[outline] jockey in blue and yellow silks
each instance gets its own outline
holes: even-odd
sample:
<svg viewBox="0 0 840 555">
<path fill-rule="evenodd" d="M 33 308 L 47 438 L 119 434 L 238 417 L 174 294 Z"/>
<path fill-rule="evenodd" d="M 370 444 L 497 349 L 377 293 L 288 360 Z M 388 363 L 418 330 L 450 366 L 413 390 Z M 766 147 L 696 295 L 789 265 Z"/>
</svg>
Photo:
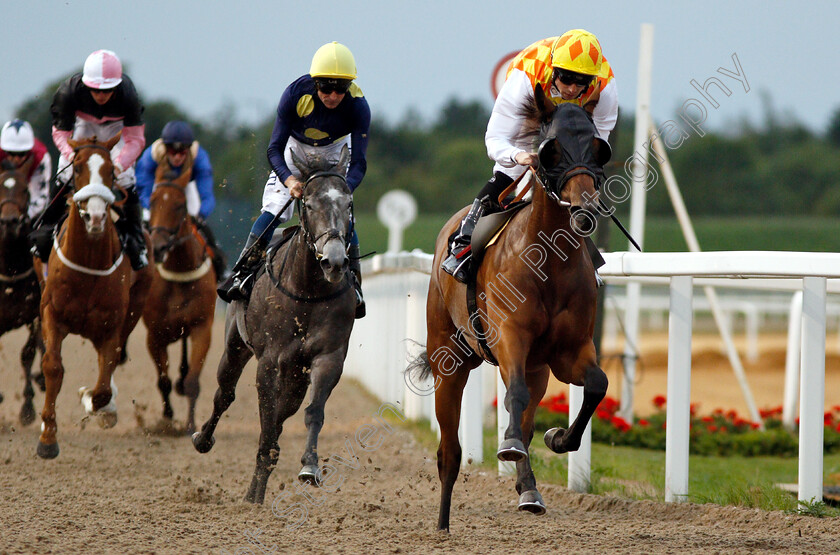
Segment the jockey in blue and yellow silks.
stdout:
<svg viewBox="0 0 840 555">
<path fill-rule="evenodd" d="M 618 99 L 616 83 L 612 69 L 602 53 L 600 44 L 594 35 L 582 29 L 574 29 L 560 36 L 540 40 L 521 51 L 510 64 L 505 82 L 495 102 L 487 128 L 485 140 L 488 156 L 495 161 L 494 175 L 480 191 L 450 245 L 450 253 L 441 267 L 460 281 L 465 281 L 468 274 L 469 248 L 472 232 L 479 218 L 494 205 L 501 192 L 531 166 L 536 167 L 538 163 L 537 154 L 533 151 L 532 138 L 522 136 L 523 106 L 534 102 L 534 90 L 538 85 L 555 104 L 570 102 L 583 107 L 591 116 L 600 138 L 607 140 L 617 120 Z"/>
<path fill-rule="evenodd" d="M 359 186 L 366 172 L 366 154 L 371 114 L 369 106 L 361 90 L 354 81 L 357 76 L 355 60 L 349 49 L 340 43 L 332 42 L 322 46 L 314 55 L 309 72 L 288 85 L 281 98 L 268 150 L 268 157 L 272 170 L 264 190 L 261 213 L 252 228 L 240 259 L 256 244 L 256 251 L 262 254 L 276 226 L 289 220 L 293 211 L 292 204 L 277 218 L 279 212 L 290 198 L 300 198 L 303 186 L 299 172 L 292 162 L 291 154 L 292 148 L 298 154 L 316 154 L 326 158 L 337 157 L 345 145 L 349 146 L 351 155 L 346 177 L 348 187 L 353 191 Z M 219 288 L 221 299 L 228 301 L 248 298 L 251 281 L 247 279 L 252 272 L 250 263 Z M 365 312 L 364 300 L 362 296 L 358 238 L 354 230 L 348 252 L 357 292 L 357 318 L 363 317 Z M 252 256 L 256 264 L 261 260 L 261 256 Z M 239 261 L 233 267 L 242 266 Z"/>
</svg>

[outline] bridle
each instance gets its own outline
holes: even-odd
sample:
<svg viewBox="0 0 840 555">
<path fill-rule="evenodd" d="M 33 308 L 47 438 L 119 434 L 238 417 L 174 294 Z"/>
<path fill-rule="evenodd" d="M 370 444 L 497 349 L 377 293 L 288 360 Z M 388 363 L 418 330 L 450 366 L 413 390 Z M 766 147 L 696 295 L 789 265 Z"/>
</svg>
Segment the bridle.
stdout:
<svg viewBox="0 0 840 555">
<path fill-rule="evenodd" d="M 300 199 L 299 208 L 299 214 L 304 240 L 319 262 L 323 257 L 323 253 L 319 252 L 317 246 L 317 242 L 321 239 L 326 236 L 325 244 L 333 239 L 339 239 L 344 243 L 345 247 L 348 243 L 349 223 L 347 232 L 342 232 L 336 228 L 332 228 L 313 238 L 309 228 L 309 221 L 307 215 L 306 197 L 305 192 L 307 187 L 313 180 L 321 178 L 334 177 L 340 178 L 346 186 L 346 178 L 343 174 L 330 171 L 318 171 L 309 176 L 304 183 L 303 188 L 304 193 Z M 352 218 L 353 205 L 351 197 L 349 212 Z"/>
<path fill-rule="evenodd" d="M 89 144 L 83 144 L 74 148 L 73 152 L 75 154 L 83 150 L 91 149 L 103 151 L 107 160 L 111 161 L 111 151 L 103 145 L 96 143 L 91 143 Z M 77 209 L 81 218 L 86 222 L 88 221 L 89 217 L 87 210 L 84 210 L 77 202 L 76 205 Z M 110 184 L 109 188 L 113 189 L 115 178 L 113 171 L 113 163 L 112 165 L 110 179 Z M 74 166 L 73 178 L 74 186 L 76 177 L 75 168 L 75 157 L 72 163 Z"/>
<path fill-rule="evenodd" d="M 174 227 L 158 226 L 152 226 L 148 229 L 150 233 L 160 232 L 166 235 L 167 239 L 161 250 L 164 252 L 168 252 L 194 238 L 192 233 L 187 233 L 181 236 L 181 232 L 188 221 L 186 200 L 175 208 L 183 214 L 178 225 Z M 182 187 L 174 183 L 168 182 L 161 182 L 154 185 L 153 192 L 159 188 L 167 187 L 176 189 L 183 193 L 184 191 Z"/>
</svg>

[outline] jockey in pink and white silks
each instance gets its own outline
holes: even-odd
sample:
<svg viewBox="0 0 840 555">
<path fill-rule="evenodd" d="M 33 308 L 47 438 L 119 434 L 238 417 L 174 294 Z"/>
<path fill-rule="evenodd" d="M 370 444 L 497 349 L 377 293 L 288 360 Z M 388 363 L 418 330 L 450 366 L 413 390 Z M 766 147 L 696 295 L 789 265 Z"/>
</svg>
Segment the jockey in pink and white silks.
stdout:
<svg viewBox="0 0 840 555">
<path fill-rule="evenodd" d="M 35 220 L 41 213 L 47 204 L 52 168 L 51 157 L 45 144 L 34 137 L 33 129 L 29 123 L 20 119 L 15 119 L 5 123 L 0 134 L 0 161 L 9 160 L 16 168 L 20 168 L 32 158 L 27 177 L 30 196 L 27 213 L 30 220 Z"/>
<path fill-rule="evenodd" d="M 130 78 L 122 73 L 122 63 L 113 51 L 97 50 L 86 58 L 83 70 L 64 81 L 55 93 L 51 107 L 53 140 L 60 153 L 58 168 L 60 181 L 67 184 L 72 177 L 73 148 L 67 143 L 70 138 L 77 140 L 94 137 L 99 141 L 106 141 L 121 132 L 121 138 L 111 151 L 116 184 L 126 190 L 127 196 L 117 227 L 124 239 L 126 252 L 135 271 L 148 265 L 142 226 L 142 211 L 135 185 L 134 163 L 145 147 L 143 111 L 137 92 Z M 63 206 L 53 209 L 56 204 L 63 204 L 59 198 L 48 211 L 50 221 L 44 223 L 55 225 L 63 210 Z"/>
<path fill-rule="evenodd" d="M 488 155 L 495 162 L 494 175 L 480 191 L 450 244 L 450 253 L 440 267 L 459 281 L 465 282 L 469 275 L 470 243 L 472 233 L 478 220 L 486 211 L 496 208 L 498 196 L 530 167 L 538 167 L 537 153 L 533 152 L 532 137 L 522 137 L 523 107 L 534 102 L 534 90 L 538 85 L 554 104 L 573 103 L 582 107 L 589 114 L 601 139 L 607 140 L 617 121 L 618 97 L 614 74 L 602 51 L 598 39 L 591 33 L 582 29 L 573 29 L 558 37 L 551 37 L 538 41 L 522 50 L 511 62 L 506 79 L 495 102 L 485 136 Z"/>
</svg>

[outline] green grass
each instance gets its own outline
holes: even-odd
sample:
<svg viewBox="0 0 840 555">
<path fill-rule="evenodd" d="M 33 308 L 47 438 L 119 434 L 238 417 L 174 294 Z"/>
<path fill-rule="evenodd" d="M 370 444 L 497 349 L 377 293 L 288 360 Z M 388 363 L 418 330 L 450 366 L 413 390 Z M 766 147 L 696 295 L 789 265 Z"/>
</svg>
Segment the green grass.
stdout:
<svg viewBox="0 0 840 555">
<path fill-rule="evenodd" d="M 693 222 L 701 248 L 708 251 L 721 250 L 772 250 L 795 251 L 840 252 L 840 234 L 836 233 L 837 221 L 831 218 L 775 216 L 769 217 L 719 218 L 695 218 Z M 651 217 L 647 219 L 644 247 L 647 252 L 674 252 L 688 250 L 676 218 Z M 405 230 L 403 244 L 406 250 L 420 249 L 431 253 L 438 233 L 451 214 L 421 214 L 410 227 Z M 374 250 L 381 253 L 387 249 L 387 230 L 373 213 L 360 213 L 355 216 L 363 252 Z M 601 220 L 598 225 L 609 226 L 609 251 L 627 250 L 627 241 L 618 229 L 608 220 Z M 629 225 L 629 218 L 624 218 L 625 226 Z"/>
</svg>

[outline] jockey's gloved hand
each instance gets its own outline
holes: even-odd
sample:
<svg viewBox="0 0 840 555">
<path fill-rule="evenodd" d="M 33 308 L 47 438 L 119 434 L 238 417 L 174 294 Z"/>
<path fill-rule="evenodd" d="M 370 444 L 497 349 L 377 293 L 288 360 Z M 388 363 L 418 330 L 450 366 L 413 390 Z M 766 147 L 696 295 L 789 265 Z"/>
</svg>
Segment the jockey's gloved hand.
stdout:
<svg viewBox="0 0 840 555">
<path fill-rule="evenodd" d="M 115 181 L 117 185 L 121 187 L 126 189 L 132 187 L 134 184 L 134 176 L 129 172 L 122 172 L 116 177 Z"/>
<path fill-rule="evenodd" d="M 147 224 L 150 220 L 150 210 L 146 208 L 143 208 L 142 215 L 143 221 Z"/>
</svg>

